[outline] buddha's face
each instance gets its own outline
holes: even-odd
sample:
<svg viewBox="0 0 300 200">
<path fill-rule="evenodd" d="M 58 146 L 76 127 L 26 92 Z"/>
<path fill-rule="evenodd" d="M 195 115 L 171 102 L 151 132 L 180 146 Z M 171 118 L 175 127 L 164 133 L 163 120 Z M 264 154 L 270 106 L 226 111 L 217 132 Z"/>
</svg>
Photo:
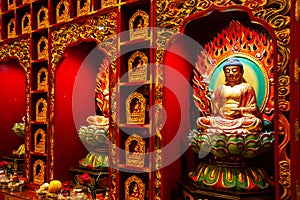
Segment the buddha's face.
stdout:
<svg viewBox="0 0 300 200">
<path fill-rule="evenodd" d="M 243 74 L 243 72 L 240 66 L 226 66 L 225 68 L 224 66 L 224 70 L 226 81 L 227 83 L 232 84 L 236 84 L 241 82 Z"/>
</svg>

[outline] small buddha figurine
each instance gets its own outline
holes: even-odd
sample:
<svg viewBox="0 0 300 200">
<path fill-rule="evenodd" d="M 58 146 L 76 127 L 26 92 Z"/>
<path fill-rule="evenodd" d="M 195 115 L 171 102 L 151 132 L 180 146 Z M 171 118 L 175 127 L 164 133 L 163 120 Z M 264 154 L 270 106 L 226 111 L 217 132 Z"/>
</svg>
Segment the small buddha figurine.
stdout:
<svg viewBox="0 0 300 200">
<path fill-rule="evenodd" d="M 135 182 L 132 189 L 132 193 L 131 193 L 130 197 L 137 198 L 139 197 L 139 188 L 137 183 Z"/>
<path fill-rule="evenodd" d="M 199 117 L 197 120 L 197 125 L 199 130 L 214 133 L 242 133 L 257 132 L 262 129 L 262 121 L 261 114 L 257 105 L 255 92 L 253 87 L 248 83 L 247 83 L 243 77 L 244 72 L 242 63 L 240 62 L 238 58 L 229 58 L 225 63 L 223 67 L 223 71 L 225 75 L 225 84 L 218 87 L 212 96 L 212 100 L 213 104 L 212 109 L 212 116 Z"/>
</svg>

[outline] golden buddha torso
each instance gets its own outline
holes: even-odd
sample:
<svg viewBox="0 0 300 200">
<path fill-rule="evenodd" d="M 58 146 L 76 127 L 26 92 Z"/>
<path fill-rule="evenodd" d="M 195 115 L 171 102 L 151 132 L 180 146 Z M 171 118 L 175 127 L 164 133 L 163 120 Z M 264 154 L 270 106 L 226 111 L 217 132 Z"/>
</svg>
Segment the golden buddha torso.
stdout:
<svg viewBox="0 0 300 200">
<path fill-rule="evenodd" d="M 197 120 L 198 129 L 205 130 L 211 132 L 224 132 L 229 133 L 237 131 L 247 133 L 251 131 L 260 131 L 262 127 L 262 122 L 258 108 L 256 104 L 256 100 L 255 93 L 253 88 L 250 84 L 242 82 L 242 83 L 235 85 L 231 86 L 227 85 L 222 85 L 214 92 L 213 97 L 213 116 L 201 117 Z"/>
</svg>

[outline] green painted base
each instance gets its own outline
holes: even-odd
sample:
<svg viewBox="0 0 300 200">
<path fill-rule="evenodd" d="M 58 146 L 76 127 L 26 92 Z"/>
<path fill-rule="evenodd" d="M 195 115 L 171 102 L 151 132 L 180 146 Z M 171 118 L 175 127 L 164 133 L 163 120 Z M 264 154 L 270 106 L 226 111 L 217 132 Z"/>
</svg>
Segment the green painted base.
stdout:
<svg viewBox="0 0 300 200">
<path fill-rule="evenodd" d="M 93 168 L 105 168 L 109 166 L 108 152 L 107 150 L 99 153 L 90 152 L 87 156 L 79 161 L 79 164 L 84 167 Z"/>
<path fill-rule="evenodd" d="M 17 156 L 24 156 L 25 154 L 25 144 L 21 144 L 23 145 L 20 145 L 18 149 L 13 151 L 13 154 Z"/>
<path fill-rule="evenodd" d="M 201 162 L 195 170 L 189 173 L 189 176 L 197 185 L 202 186 L 218 189 L 236 191 L 258 191 L 266 189 L 270 186 L 270 182 L 268 177 L 265 171 L 258 167 L 252 166 L 251 163 L 237 162 L 214 161 L 209 163 Z"/>
<path fill-rule="evenodd" d="M 210 188 L 198 185 L 188 178 L 187 177 L 182 179 L 177 182 L 178 186 L 178 200 L 197 200 L 201 199 L 218 200 L 274 200 L 275 198 L 275 193 L 274 188 L 271 187 L 265 190 L 248 192 L 249 191 L 241 191 L 239 192 L 235 191 L 225 190 Z"/>
</svg>

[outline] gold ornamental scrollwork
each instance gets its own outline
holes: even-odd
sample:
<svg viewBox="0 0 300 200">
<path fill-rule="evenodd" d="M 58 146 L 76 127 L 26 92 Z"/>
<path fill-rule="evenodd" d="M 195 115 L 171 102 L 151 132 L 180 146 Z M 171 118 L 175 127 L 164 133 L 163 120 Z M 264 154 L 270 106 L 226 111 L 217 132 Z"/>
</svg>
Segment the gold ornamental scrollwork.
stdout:
<svg viewBox="0 0 300 200">
<path fill-rule="evenodd" d="M 279 162 L 279 181 L 281 185 L 286 186 L 283 188 L 285 188 L 282 195 L 281 194 L 281 199 L 284 199 L 284 197 L 289 196 L 291 196 L 291 190 L 290 192 L 291 184 L 291 172 L 290 163 L 286 161 L 283 161 Z"/>
<path fill-rule="evenodd" d="M 97 18 L 91 18 L 87 20 L 85 24 L 77 24 L 75 23 L 68 26 L 52 32 L 52 42 L 53 40 L 52 49 L 52 63 L 54 67 L 55 67 L 65 51 L 65 48 L 72 43 L 84 39 L 94 39 L 99 42 L 101 42 L 101 47 L 108 51 L 109 57 L 114 61 L 116 57 L 115 53 L 116 51 L 116 43 L 115 38 L 113 38 L 116 33 L 116 25 L 117 13 L 113 12 L 106 15 L 103 15 Z"/>
<path fill-rule="evenodd" d="M 158 27 L 168 29 L 167 31 L 158 32 L 156 44 L 159 48 L 156 55 L 156 59 L 157 63 L 162 63 L 164 55 L 164 48 L 174 34 L 178 33 L 185 19 L 195 14 L 206 14 L 215 8 L 222 10 L 225 10 L 231 6 L 242 9 L 246 8 L 247 12 L 252 13 L 253 17 L 261 20 L 267 23 L 274 31 L 277 41 L 277 76 L 279 83 L 278 88 L 279 119 L 285 123 L 280 123 L 279 131 L 281 136 L 278 141 L 280 149 L 278 150 L 280 166 L 283 163 L 289 163 L 289 152 L 286 151 L 290 141 L 289 134 L 289 118 L 290 104 L 289 100 L 290 90 L 290 78 L 288 73 L 290 62 L 290 23 L 291 1 L 285 0 L 281 1 L 277 1 L 259 0 L 261 1 L 251 0 L 247 1 L 243 0 L 236 3 L 238 1 L 224 0 L 220 0 L 214 1 L 210 0 L 196 1 L 197 0 L 187 1 L 162 0 L 157 2 L 156 8 L 157 20 L 156 22 Z M 287 199 L 291 198 L 291 189 L 286 181 L 281 180 L 280 183 L 281 199 Z M 300 14 L 299 10 L 300 6 L 299 0 L 296 0 L 295 11 L 295 22 L 299 18 Z M 158 66 L 158 84 L 163 79 Z M 278 172 L 282 174 L 286 172 L 286 168 L 280 167 Z M 278 80 L 270 80 L 273 85 Z"/>
<path fill-rule="evenodd" d="M 30 49 L 29 51 L 30 44 L 30 40 L 28 39 L 23 39 L 19 41 L 14 41 L 13 43 L 9 44 L 6 43 L 1 46 L 0 49 L 0 60 L 2 60 L 6 59 L 10 57 L 15 57 L 19 59 L 19 60 L 22 64 L 26 72 L 29 71 L 30 63 Z"/>
</svg>

